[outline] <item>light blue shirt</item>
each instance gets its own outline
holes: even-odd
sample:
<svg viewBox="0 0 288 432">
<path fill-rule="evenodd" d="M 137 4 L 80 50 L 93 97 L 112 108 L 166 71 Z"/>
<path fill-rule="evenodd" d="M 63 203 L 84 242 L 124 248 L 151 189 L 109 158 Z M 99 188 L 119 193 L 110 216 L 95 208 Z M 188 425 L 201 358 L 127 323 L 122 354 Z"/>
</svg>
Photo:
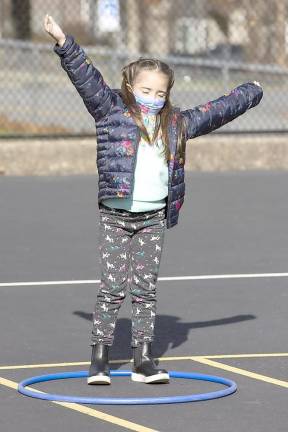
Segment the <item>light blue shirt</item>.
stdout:
<svg viewBox="0 0 288 432">
<path fill-rule="evenodd" d="M 166 204 L 165 198 L 168 196 L 168 166 L 165 158 L 164 145 L 160 135 L 151 146 L 141 135 L 137 154 L 134 178 L 134 186 L 131 198 L 112 198 L 104 199 L 102 202 L 109 207 L 125 209 L 134 212 L 140 212 L 163 208 Z M 155 125 L 156 114 L 145 114 L 142 112 L 143 121 L 151 139 L 152 137 Z"/>
</svg>

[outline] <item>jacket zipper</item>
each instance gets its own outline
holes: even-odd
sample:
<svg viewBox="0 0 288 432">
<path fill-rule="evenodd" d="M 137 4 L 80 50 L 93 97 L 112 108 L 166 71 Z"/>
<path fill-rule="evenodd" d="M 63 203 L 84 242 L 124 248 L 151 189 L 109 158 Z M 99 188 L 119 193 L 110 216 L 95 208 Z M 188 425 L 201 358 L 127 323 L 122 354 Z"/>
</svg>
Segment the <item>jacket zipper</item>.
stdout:
<svg viewBox="0 0 288 432">
<path fill-rule="evenodd" d="M 138 129 L 136 129 L 137 133 L 138 140 L 136 144 L 136 151 L 134 157 L 133 174 L 131 190 L 131 195 L 130 193 L 129 197 L 132 197 L 134 188 L 135 172 L 136 165 L 137 159 L 138 150 L 140 141 L 140 133 Z"/>
<path fill-rule="evenodd" d="M 172 172 L 173 172 L 172 167 L 170 172 L 170 163 L 173 163 L 169 161 L 168 168 L 169 181 L 168 182 L 168 190 L 167 207 L 167 223 L 168 223 L 170 219 L 171 207 L 170 208 L 172 192 L 171 188 L 172 182 Z"/>
<path fill-rule="evenodd" d="M 173 154 L 173 159 L 171 160 L 170 158 L 168 165 L 168 189 L 167 208 L 167 227 L 171 226 L 170 225 L 169 223 L 170 219 L 171 209 L 170 203 L 171 205 L 172 187 L 172 182 L 173 166 L 172 164 L 174 164 L 174 155 L 171 151 L 172 156 Z M 169 128 L 169 134 L 168 132 L 169 139 L 171 139 L 172 133 L 172 125 L 170 121 Z M 170 166 L 171 163 L 171 167 Z"/>
</svg>

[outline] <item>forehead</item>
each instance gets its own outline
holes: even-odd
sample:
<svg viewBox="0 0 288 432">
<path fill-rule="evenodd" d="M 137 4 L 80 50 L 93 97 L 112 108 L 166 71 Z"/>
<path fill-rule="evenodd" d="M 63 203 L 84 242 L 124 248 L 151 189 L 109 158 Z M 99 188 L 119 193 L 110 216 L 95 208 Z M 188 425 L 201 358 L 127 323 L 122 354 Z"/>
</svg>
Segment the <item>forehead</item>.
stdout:
<svg viewBox="0 0 288 432">
<path fill-rule="evenodd" d="M 137 75 L 135 80 L 135 84 L 139 86 L 146 86 L 152 89 L 159 89 L 166 90 L 168 85 L 168 77 L 163 73 L 158 71 L 152 70 L 141 70 Z"/>
</svg>

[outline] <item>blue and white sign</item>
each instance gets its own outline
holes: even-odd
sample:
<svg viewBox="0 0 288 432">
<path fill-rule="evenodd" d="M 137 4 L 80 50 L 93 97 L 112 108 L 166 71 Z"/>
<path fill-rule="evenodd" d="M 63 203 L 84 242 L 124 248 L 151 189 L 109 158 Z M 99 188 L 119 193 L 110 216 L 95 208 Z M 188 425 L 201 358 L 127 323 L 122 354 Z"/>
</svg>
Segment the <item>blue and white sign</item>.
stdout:
<svg viewBox="0 0 288 432">
<path fill-rule="evenodd" d="M 120 30 L 120 11 L 119 0 L 98 0 L 98 27 L 100 32 L 112 32 Z"/>
</svg>

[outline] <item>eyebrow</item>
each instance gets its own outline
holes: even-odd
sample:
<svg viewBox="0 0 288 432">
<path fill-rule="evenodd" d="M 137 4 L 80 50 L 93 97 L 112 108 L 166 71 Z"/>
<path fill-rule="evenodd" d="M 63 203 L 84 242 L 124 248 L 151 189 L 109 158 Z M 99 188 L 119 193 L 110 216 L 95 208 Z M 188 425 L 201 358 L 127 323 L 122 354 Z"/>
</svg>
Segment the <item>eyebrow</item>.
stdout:
<svg viewBox="0 0 288 432">
<path fill-rule="evenodd" d="M 151 90 L 151 88 L 145 87 L 141 87 L 141 89 L 146 89 Z M 160 90 L 157 91 L 159 92 L 167 94 L 167 92 Z"/>
</svg>

